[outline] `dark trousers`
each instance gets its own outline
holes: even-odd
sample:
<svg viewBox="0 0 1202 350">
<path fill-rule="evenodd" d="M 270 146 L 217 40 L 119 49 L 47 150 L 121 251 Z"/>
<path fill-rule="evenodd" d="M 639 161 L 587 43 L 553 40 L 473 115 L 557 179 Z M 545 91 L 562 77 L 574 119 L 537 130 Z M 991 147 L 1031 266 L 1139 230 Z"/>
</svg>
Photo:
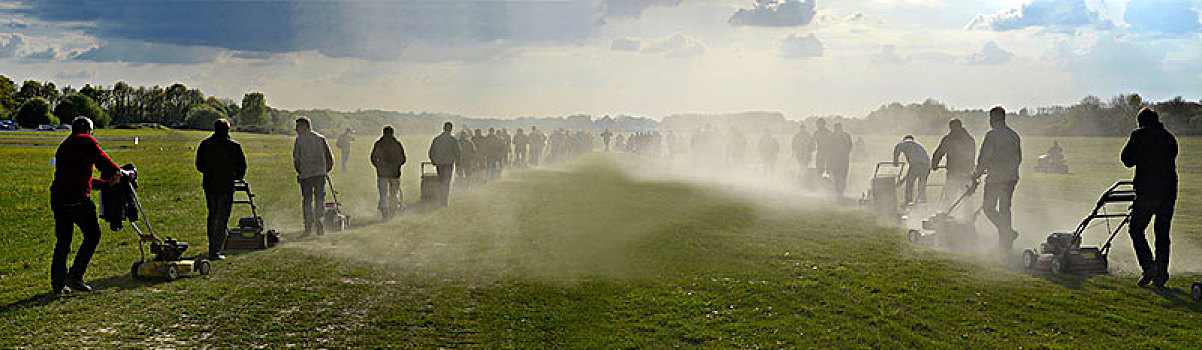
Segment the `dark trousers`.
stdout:
<svg viewBox="0 0 1202 350">
<path fill-rule="evenodd" d="M 233 201 L 233 192 L 219 191 L 205 191 L 206 201 L 208 211 L 207 222 L 208 244 L 208 254 L 215 255 L 221 252 L 224 247 L 225 241 L 228 235 L 228 224 L 231 213 Z"/>
<path fill-rule="evenodd" d="M 305 229 L 305 233 L 309 232 L 312 226 L 315 221 L 320 221 L 324 212 L 325 184 L 326 178 L 325 175 L 299 179 L 302 197 L 302 210 Z"/>
<path fill-rule="evenodd" d="M 533 166 L 538 166 L 542 157 L 543 149 L 542 147 L 531 147 L 530 152 L 528 156 L 528 163 Z"/>
<path fill-rule="evenodd" d="M 66 199 L 57 199 L 52 194 L 51 207 L 55 221 L 55 230 L 56 242 L 53 254 L 51 269 L 51 283 L 56 286 L 61 285 L 68 279 L 82 280 L 87 268 L 99 242 L 101 234 L 95 205 L 89 198 L 85 197 Z M 70 252 L 75 226 L 79 227 L 83 235 L 83 240 L 69 270 L 67 266 L 67 257 Z"/>
<path fill-rule="evenodd" d="M 845 190 L 849 168 L 849 160 L 833 160 L 826 169 L 829 172 L 837 197 L 842 197 Z"/>
<path fill-rule="evenodd" d="M 1008 250 L 1013 247 L 1013 241 L 1017 238 L 1017 234 L 1012 227 L 1012 216 L 1011 207 L 1013 194 L 1018 180 L 1013 181 L 999 182 L 986 182 L 984 187 L 983 200 L 983 211 L 986 216 L 993 224 L 997 229 L 999 237 L 999 247 Z"/>
<path fill-rule="evenodd" d="M 1137 199 L 1133 204 L 1129 231 L 1139 264 L 1145 273 L 1153 272 L 1167 277 L 1170 252 L 1170 235 L 1171 223 L 1175 205 L 1175 198 L 1164 199 L 1139 197 L 1137 192 Z M 1155 239 L 1155 254 L 1150 250 L 1145 231 L 1151 221 L 1153 214 L 1156 218 L 1154 227 Z"/>
<path fill-rule="evenodd" d="M 343 171 L 347 171 L 347 163 L 349 159 L 351 150 L 348 148 L 344 149 L 339 149 L 341 150 L 342 162 L 341 167 Z"/>
<path fill-rule="evenodd" d="M 441 192 L 438 196 L 442 206 L 447 206 L 449 197 L 451 184 L 454 172 L 454 164 L 448 165 L 436 165 L 436 169 L 439 179 L 441 188 Z"/>
<path fill-rule="evenodd" d="M 912 203 L 915 198 L 915 192 L 917 192 L 917 201 L 926 201 L 926 186 L 930 171 L 929 166 L 924 166 L 920 165 L 912 166 L 907 172 L 905 176 L 902 180 L 904 183 L 904 199 L 907 204 Z M 914 190 L 917 183 L 917 191 Z"/>
</svg>

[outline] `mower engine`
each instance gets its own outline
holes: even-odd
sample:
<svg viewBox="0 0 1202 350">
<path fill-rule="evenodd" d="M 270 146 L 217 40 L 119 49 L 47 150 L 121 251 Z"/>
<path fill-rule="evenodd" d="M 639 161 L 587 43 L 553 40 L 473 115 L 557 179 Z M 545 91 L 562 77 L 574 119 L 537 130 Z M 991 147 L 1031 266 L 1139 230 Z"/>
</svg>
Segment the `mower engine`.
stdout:
<svg viewBox="0 0 1202 350">
<path fill-rule="evenodd" d="M 167 238 L 160 243 L 156 242 L 151 244 L 151 251 L 154 255 L 154 261 L 176 261 L 181 260 L 181 256 L 189 247 L 189 243 L 177 241 L 171 238 Z"/>
<path fill-rule="evenodd" d="M 911 243 L 934 246 L 941 246 L 947 248 L 958 248 L 970 246 L 977 237 L 975 227 L 971 222 L 960 220 L 946 212 L 939 212 L 922 221 L 922 230 L 910 230 L 909 237 Z"/>
<path fill-rule="evenodd" d="M 1043 269 L 1049 269 L 1056 273 L 1075 272 L 1105 272 L 1109 269 L 1106 257 L 1097 246 L 1081 246 L 1079 237 L 1070 232 L 1054 232 L 1048 236 L 1046 242 L 1041 243 L 1038 254 L 1033 249 L 1024 250 L 1023 262 L 1028 268 Z"/>
</svg>

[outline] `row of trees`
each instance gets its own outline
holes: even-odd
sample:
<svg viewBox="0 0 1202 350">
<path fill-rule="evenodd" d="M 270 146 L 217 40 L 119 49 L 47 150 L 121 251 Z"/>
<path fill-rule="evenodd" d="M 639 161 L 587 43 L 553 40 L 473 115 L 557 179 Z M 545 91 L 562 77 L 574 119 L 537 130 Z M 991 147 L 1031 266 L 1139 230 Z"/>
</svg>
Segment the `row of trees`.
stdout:
<svg viewBox="0 0 1202 350">
<path fill-rule="evenodd" d="M 114 123 L 157 123 L 174 126 L 189 126 L 197 128 L 211 128 L 212 121 L 218 118 L 230 118 L 243 129 L 262 130 L 267 127 L 267 105 L 263 93 L 247 93 L 239 104 L 232 100 L 205 95 L 201 90 L 177 83 L 166 87 L 133 87 L 124 82 L 118 82 L 111 87 L 86 85 L 79 89 L 69 86 L 59 87 L 51 81 L 26 80 L 19 87 L 8 77 L 0 75 L 0 117 L 14 120 L 23 127 L 34 127 L 44 124 L 59 124 L 80 115 L 91 118 L 97 126 L 102 128 Z"/>
<path fill-rule="evenodd" d="M 1090 95 L 1072 105 L 1008 110 L 1007 120 L 1010 126 L 1023 133 L 1057 136 L 1117 136 L 1126 135 L 1136 126 L 1134 117 L 1141 108 L 1148 107 L 1155 109 L 1160 115 L 1163 123 L 1173 132 L 1182 135 L 1202 135 L 1202 101 L 1192 102 L 1179 97 L 1160 102 L 1145 101 L 1139 94 L 1121 94 L 1106 100 Z M 988 111 L 983 109 L 971 109 L 961 110 L 951 109 L 939 101 L 928 99 L 922 103 L 904 104 L 895 102 L 880 107 L 853 127 L 862 132 L 902 130 L 906 133 L 925 134 L 940 134 L 946 132 L 946 122 L 952 118 L 960 118 L 971 131 L 983 132 L 988 129 Z"/>
</svg>

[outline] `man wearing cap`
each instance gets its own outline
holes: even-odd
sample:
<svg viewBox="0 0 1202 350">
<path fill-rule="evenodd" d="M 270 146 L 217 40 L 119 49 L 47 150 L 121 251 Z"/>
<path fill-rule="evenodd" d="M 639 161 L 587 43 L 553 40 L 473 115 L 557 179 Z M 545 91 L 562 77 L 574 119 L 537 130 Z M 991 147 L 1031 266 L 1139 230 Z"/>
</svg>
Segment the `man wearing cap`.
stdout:
<svg viewBox="0 0 1202 350">
<path fill-rule="evenodd" d="M 931 170 L 931 161 L 925 148 L 915 141 L 913 135 L 905 135 L 900 143 L 895 145 L 893 152 L 893 162 L 895 165 L 899 164 L 899 156 L 904 154 L 908 165 L 908 170 L 906 174 L 900 181 L 905 184 L 904 191 L 904 205 L 912 205 L 917 202 L 921 203 L 926 201 L 926 183 Z M 914 194 L 915 190 L 917 193 L 916 199 Z"/>
<path fill-rule="evenodd" d="M 51 276 L 52 292 L 58 294 L 76 291 L 91 292 L 92 288 L 82 280 L 99 241 L 101 232 L 98 222 L 96 208 L 90 197 L 90 192 L 95 188 L 117 183 L 132 173 L 120 169 L 100 147 L 98 142 L 91 134 L 94 126 L 89 118 L 80 116 L 73 119 L 71 134 L 59 146 L 55 154 L 55 172 L 50 190 L 51 208 L 54 217 L 56 241 L 51 264 Z M 71 243 L 76 225 L 84 237 L 68 271 L 67 257 L 71 249 Z M 92 178 L 93 167 L 99 170 L 103 179 Z"/>
</svg>

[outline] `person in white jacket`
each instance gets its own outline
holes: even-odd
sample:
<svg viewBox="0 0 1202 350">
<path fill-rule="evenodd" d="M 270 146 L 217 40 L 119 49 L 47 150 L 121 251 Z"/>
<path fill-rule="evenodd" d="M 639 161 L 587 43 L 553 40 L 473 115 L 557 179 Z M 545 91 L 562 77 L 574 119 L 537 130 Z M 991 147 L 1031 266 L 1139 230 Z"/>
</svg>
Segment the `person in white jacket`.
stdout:
<svg viewBox="0 0 1202 350">
<path fill-rule="evenodd" d="M 310 119 L 302 116 L 295 121 L 295 129 L 297 136 L 294 143 L 293 154 L 293 160 L 294 168 L 297 173 L 303 200 L 304 236 L 315 230 L 319 236 L 324 233 L 321 223 L 321 215 L 324 208 L 324 188 L 328 173 L 333 169 L 334 161 L 327 142 L 324 136 L 312 131 Z"/>
</svg>

